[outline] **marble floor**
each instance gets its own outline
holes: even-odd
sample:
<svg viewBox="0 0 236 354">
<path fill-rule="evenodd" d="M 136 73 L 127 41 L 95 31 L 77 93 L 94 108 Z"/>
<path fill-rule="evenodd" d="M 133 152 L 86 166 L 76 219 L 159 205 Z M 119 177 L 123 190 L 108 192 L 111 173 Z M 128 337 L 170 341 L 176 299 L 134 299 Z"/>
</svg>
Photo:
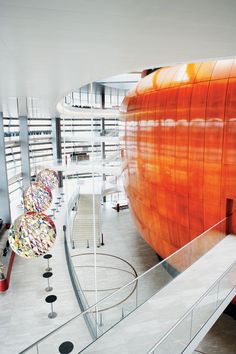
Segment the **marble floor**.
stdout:
<svg viewBox="0 0 236 354">
<path fill-rule="evenodd" d="M 149 352 L 155 345 L 167 332 L 195 303 L 224 272 L 229 268 L 236 258 L 236 238 L 234 235 L 225 237 L 225 238 L 171 282 L 134 311 L 130 313 L 127 317 L 83 351 L 85 353 L 114 354 L 118 353 L 129 354 L 141 354 Z M 214 289 L 199 305 L 193 315 L 187 317 L 185 321 L 177 328 L 177 332 L 161 345 L 161 348 L 154 352 L 165 354 L 179 352 L 184 342 L 188 340 L 190 328 L 192 333 L 196 334 L 207 313 L 216 307 L 216 289 Z M 219 299 L 224 298 L 225 289 L 230 289 L 231 286 L 235 287 L 235 273 L 229 274 L 229 281 L 219 286 Z"/>
<path fill-rule="evenodd" d="M 101 230 L 103 234 L 104 246 L 96 247 L 97 279 L 97 289 L 100 289 L 97 294 L 97 299 L 100 300 L 110 294 L 130 281 L 134 279 L 135 275 L 139 275 L 158 263 L 158 259 L 156 255 L 139 235 L 134 224 L 128 209 L 123 210 L 118 213 L 112 208 L 113 203 L 108 202 L 101 205 L 101 217 L 102 221 Z M 91 239 L 89 249 L 85 241 L 79 248 L 75 248 L 73 260 L 80 283 L 83 290 L 94 290 L 94 267 L 93 244 Z M 94 291 L 85 291 L 88 302 L 91 306 L 95 303 L 94 296 Z"/>
<path fill-rule="evenodd" d="M 54 247 L 49 251 L 52 255 L 50 262 L 53 275 L 50 280 L 53 290 L 49 293 L 45 291 L 48 282 L 42 276 L 45 271 L 47 264 L 45 259 L 41 257 L 29 260 L 17 256 L 14 263 L 11 278 L 10 288 L 4 293 L 0 294 L 0 352 L 4 354 L 16 354 L 44 336 L 68 320 L 80 311 L 71 282 L 66 263 L 64 248 L 64 243 L 62 227 L 64 220 L 66 209 L 66 202 L 64 202 L 54 221 L 57 228 L 57 237 Z M 47 317 L 50 310 L 50 305 L 45 302 L 45 297 L 50 294 L 57 295 L 57 300 L 54 307 L 58 315 L 53 321 Z M 66 192 L 68 197 L 73 191 L 73 188 L 69 189 L 69 187 L 65 185 L 64 189 L 54 191 L 54 203 L 62 190 Z M 83 330 L 87 331 L 86 326 Z M 5 351 L 1 351 L 3 347 Z"/>
<path fill-rule="evenodd" d="M 58 298 L 54 308 L 58 315 L 53 321 L 48 318 L 49 306 L 45 301 L 45 297 L 49 294 L 45 291 L 46 281 L 42 276 L 46 267 L 46 262 L 42 257 L 31 261 L 16 257 L 13 269 L 10 288 L 6 293 L 0 295 L 0 354 L 16 354 L 44 336 L 80 312 L 79 307 L 71 283 L 65 258 L 62 227 L 66 210 L 66 201 L 56 216 L 55 222 L 58 230 L 56 245 L 50 252 L 53 256 L 51 262 L 53 276 L 50 281 L 53 288 L 53 292 Z M 124 210 L 118 213 L 107 203 L 102 206 L 103 222 L 102 228 L 105 246 L 96 249 L 101 252 L 115 255 L 126 260 L 133 265 L 139 275 L 157 262 L 156 255 L 138 234 L 128 210 Z M 199 346 L 197 350 L 206 354 L 231 354 L 236 353 L 234 349 L 234 335 L 236 327 L 235 321 L 226 315 L 222 315 L 218 321 Z M 58 353 L 58 344 L 67 338 L 74 331 L 69 324 L 63 332 L 51 337 L 50 341 L 39 344 L 39 354 L 45 354 Z M 62 191 L 66 193 L 68 199 L 72 192 L 76 181 L 72 181 L 64 185 L 63 190 L 59 190 L 54 193 L 54 202 Z M 80 329 L 79 346 L 90 337 L 86 326 L 80 321 L 78 325 Z M 36 354 L 37 350 L 33 349 L 29 353 Z M 96 349 L 94 353 L 100 353 Z M 101 353 L 107 353 L 103 349 Z M 78 352 L 74 350 L 72 354 Z"/>
<path fill-rule="evenodd" d="M 50 282 L 53 289 L 49 294 L 54 294 L 58 297 L 54 307 L 58 315 L 55 319 L 51 320 L 47 317 L 51 307 L 45 302 L 45 298 L 49 293 L 45 292 L 47 284 L 42 275 L 45 271 L 46 265 L 46 260 L 40 257 L 32 260 L 27 260 L 20 257 L 16 257 L 13 268 L 9 290 L 5 293 L 0 294 L 0 311 L 1 315 L 0 320 L 0 348 L 4 348 L 3 354 L 14 354 L 18 353 L 55 329 L 71 318 L 80 313 L 80 309 L 75 296 L 69 275 L 65 258 L 64 243 L 62 228 L 64 222 L 66 211 L 66 200 L 56 215 L 55 223 L 57 228 L 57 239 L 55 245 L 50 252 L 53 256 L 50 262 L 52 269 L 53 275 Z M 155 254 L 147 244 L 140 238 L 130 217 L 127 211 L 118 215 L 110 206 L 104 206 L 104 220 L 107 220 L 104 225 L 104 239 L 106 246 L 104 252 L 108 251 L 108 245 L 114 243 L 114 238 L 119 236 L 119 242 L 109 248 L 109 253 L 114 247 L 114 253 L 125 258 L 129 254 L 128 250 L 131 245 L 131 239 L 133 239 L 134 247 L 130 256 L 131 260 L 135 265 L 139 273 L 146 270 L 157 262 L 157 258 Z M 64 185 L 63 189 L 55 191 L 54 196 L 54 203 L 61 192 L 66 194 L 67 201 L 78 183 L 76 180 L 69 180 Z M 48 353 L 48 348 L 45 347 L 46 342 L 39 345 L 40 353 Z M 85 325 L 83 329 L 85 342 L 90 335 Z M 91 186 L 81 184 L 81 188 L 87 193 L 91 190 Z M 127 243 L 123 250 L 119 250 L 119 243 L 124 242 L 127 237 Z M 17 209 L 14 218 L 24 211 Z M 79 332 L 80 345 L 83 341 L 83 336 Z M 65 330 L 65 335 L 61 336 L 61 342 L 66 336 L 67 330 Z M 116 226 L 116 231 L 113 240 L 111 235 L 114 231 Z M 113 216 L 109 226 L 109 218 Z M 34 348 L 30 352 L 35 353 Z M 80 320 L 79 325 L 83 327 Z M 70 333 L 72 329 L 68 327 Z M 52 212 L 49 210 L 48 215 Z M 143 253 L 143 257 L 139 256 Z"/>
<path fill-rule="evenodd" d="M 194 353 L 213 354 L 236 354 L 236 345 L 235 341 L 236 329 L 236 320 L 226 314 L 222 314 L 221 316 L 199 345 Z"/>
</svg>

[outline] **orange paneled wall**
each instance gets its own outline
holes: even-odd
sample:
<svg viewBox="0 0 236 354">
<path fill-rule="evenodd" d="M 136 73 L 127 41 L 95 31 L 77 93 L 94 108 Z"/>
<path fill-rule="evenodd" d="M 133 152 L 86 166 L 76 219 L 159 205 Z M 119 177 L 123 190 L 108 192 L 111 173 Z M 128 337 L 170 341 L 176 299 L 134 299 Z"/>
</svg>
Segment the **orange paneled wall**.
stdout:
<svg viewBox="0 0 236 354">
<path fill-rule="evenodd" d="M 125 187 L 129 197 L 131 209 L 138 227 L 143 237 L 156 251 L 163 259 L 226 216 L 226 198 L 233 199 L 236 203 L 236 60 L 220 60 L 182 65 L 160 69 L 141 80 L 137 86 L 126 97 L 123 103 L 121 118 L 121 123 L 123 127 L 123 134 L 121 138 Z"/>
</svg>

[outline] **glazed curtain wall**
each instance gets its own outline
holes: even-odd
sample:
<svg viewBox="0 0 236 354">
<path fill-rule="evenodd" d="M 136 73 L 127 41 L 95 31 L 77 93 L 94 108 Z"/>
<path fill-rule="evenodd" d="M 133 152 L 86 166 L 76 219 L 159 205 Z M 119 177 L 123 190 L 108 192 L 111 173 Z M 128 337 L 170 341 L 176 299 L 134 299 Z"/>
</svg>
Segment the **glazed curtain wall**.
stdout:
<svg viewBox="0 0 236 354">
<path fill-rule="evenodd" d="M 127 91 L 128 90 L 115 88 L 104 86 L 104 95 L 105 95 L 104 100 L 104 107 L 102 101 L 101 89 L 104 85 L 94 82 L 93 85 L 93 93 L 90 92 L 90 85 L 86 85 L 82 87 L 76 91 L 71 92 L 69 95 L 65 96 L 65 104 L 70 105 L 73 107 L 87 107 L 85 108 L 91 107 L 91 102 L 94 108 L 101 108 L 118 109 L 122 102 Z"/>
<path fill-rule="evenodd" d="M 8 183 L 10 198 L 12 200 L 19 196 L 22 191 L 22 180 L 21 159 L 20 134 L 19 117 L 3 117 L 4 126 L 5 146 L 6 161 L 7 163 Z M 52 160 L 51 118 L 28 118 L 29 138 L 30 163 L 31 165 L 31 173 L 35 174 L 36 163 L 45 163 L 45 160 Z"/>
<path fill-rule="evenodd" d="M 142 79 L 135 89 L 129 92 L 123 103 L 121 119 L 123 127 L 123 134 L 121 138 L 123 162 L 123 172 L 125 185 L 130 201 L 131 208 L 138 227 L 145 240 L 164 258 L 184 245 L 224 217 L 226 213 L 226 198 L 236 200 L 236 60 L 221 60 L 168 67 L 158 70 Z"/>
<path fill-rule="evenodd" d="M 94 116 L 93 121 L 93 125 L 91 118 L 77 117 L 64 117 L 61 121 L 62 145 L 62 149 L 63 155 L 70 156 L 72 153 L 85 152 L 90 155 L 92 151 L 91 140 L 91 131 L 92 127 L 96 135 L 100 137 L 102 130 L 102 121 L 101 117 L 96 117 L 96 110 Z M 107 135 L 110 133 L 116 133 L 112 136 L 118 136 L 118 130 L 119 126 L 118 123 L 119 119 L 117 115 L 117 117 L 106 117 L 104 121 L 105 135 Z M 119 144 L 114 143 L 108 141 L 105 145 L 105 150 L 106 158 L 113 154 L 119 150 Z M 95 157 L 101 158 L 102 150 L 101 143 L 96 143 L 93 147 L 93 152 Z M 87 136 L 87 141 L 82 139 L 78 142 L 78 135 L 83 138 Z M 74 135 L 77 139 L 77 140 L 72 140 Z"/>
</svg>

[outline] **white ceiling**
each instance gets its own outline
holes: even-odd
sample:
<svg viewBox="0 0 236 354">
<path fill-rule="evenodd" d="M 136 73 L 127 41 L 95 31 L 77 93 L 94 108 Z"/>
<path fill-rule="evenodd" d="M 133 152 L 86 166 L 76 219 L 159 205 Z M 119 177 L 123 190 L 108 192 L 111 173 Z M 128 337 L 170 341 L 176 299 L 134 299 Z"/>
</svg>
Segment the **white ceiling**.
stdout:
<svg viewBox="0 0 236 354">
<path fill-rule="evenodd" d="M 96 81 L 118 74 L 146 68 L 210 58 L 236 56 L 236 0 L 228 0 L 102 0 L 0 0 L 0 104 L 6 106 L 9 97 L 29 97 L 31 101 L 36 102 L 38 109 L 51 112 L 55 111 L 57 102 L 67 93 L 91 81 Z"/>
</svg>

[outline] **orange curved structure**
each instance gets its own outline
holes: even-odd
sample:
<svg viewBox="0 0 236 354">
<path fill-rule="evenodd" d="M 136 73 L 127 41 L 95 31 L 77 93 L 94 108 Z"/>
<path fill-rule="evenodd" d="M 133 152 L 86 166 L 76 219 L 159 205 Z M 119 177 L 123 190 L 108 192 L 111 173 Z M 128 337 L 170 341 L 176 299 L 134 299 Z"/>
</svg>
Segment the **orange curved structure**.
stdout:
<svg viewBox="0 0 236 354">
<path fill-rule="evenodd" d="M 125 134 L 121 137 L 123 161 L 123 170 L 125 186 L 129 197 L 131 209 L 140 232 L 144 238 L 156 251 L 163 259 L 221 220 L 226 214 L 226 199 L 236 200 L 236 60 L 219 60 L 213 61 L 196 63 L 163 68 L 145 77 L 126 97 L 123 103 L 122 114 L 121 118 Z"/>
</svg>

